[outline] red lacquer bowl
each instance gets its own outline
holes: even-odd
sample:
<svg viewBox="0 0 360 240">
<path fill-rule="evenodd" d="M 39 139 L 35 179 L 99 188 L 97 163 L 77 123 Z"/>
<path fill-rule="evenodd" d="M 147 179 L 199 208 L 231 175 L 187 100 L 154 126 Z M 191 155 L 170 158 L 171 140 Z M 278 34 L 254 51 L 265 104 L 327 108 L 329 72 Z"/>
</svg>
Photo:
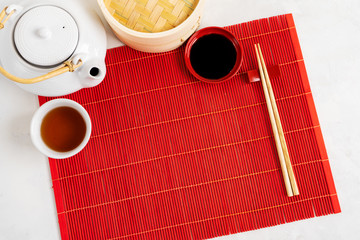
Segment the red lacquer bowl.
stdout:
<svg viewBox="0 0 360 240">
<path fill-rule="evenodd" d="M 219 27 L 206 27 L 196 32 L 192 36 L 188 41 L 186 45 L 185 52 L 185 62 L 188 69 L 194 77 L 195 76 L 198 80 L 208 83 L 218 83 L 223 82 L 230 79 L 236 75 L 240 68 L 242 64 L 243 60 L 243 48 L 241 44 L 232 33 L 223 28 Z M 192 48 L 196 42 L 201 38 L 211 34 L 215 34 L 223 36 L 227 38 L 233 45 L 236 52 L 236 60 L 234 65 L 232 69 L 226 76 L 216 79 L 212 79 L 206 78 L 198 74 L 194 69 L 191 63 L 190 56 Z"/>
</svg>

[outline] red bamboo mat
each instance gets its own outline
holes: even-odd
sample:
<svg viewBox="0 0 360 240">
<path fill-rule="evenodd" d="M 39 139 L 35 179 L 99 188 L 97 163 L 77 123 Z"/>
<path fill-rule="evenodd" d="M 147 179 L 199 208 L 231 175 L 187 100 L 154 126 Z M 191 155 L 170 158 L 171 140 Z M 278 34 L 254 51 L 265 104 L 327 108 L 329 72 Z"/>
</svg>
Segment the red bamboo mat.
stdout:
<svg viewBox="0 0 360 240">
<path fill-rule="evenodd" d="M 66 97 L 81 103 L 90 114 L 93 125 L 92 137 L 85 150 L 74 157 L 63 160 L 49 159 L 62 239 L 203 239 L 261 228 L 298 220 L 341 212 L 318 120 L 292 15 L 284 15 L 226 27 L 242 42 L 245 52 L 244 63 L 239 74 L 232 80 L 216 85 L 202 83 L 195 80 L 186 69 L 183 58 L 184 47 L 167 53 L 155 54 L 143 53 L 124 47 L 109 50 L 106 61 L 108 72 L 105 81 L 97 87 L 80 91 Z M 254 45 L 260 43 L 268 65 L 280 65 L 281 76 L 273 78 L 272 82 L 300 192 L 299 196 L 288 198 L 286 194 L 266 106 L 260 82 L 249 84 L 245 72 L 257 68 Z M 51 99 L 39 97 L 41 104 Z"/>
</svg>

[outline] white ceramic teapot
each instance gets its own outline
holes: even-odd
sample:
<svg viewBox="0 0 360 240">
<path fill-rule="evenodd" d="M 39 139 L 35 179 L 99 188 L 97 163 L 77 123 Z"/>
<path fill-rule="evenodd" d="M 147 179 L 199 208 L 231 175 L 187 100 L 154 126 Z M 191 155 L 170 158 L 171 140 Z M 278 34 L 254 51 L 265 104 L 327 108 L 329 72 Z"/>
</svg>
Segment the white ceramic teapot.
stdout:
<svg viewBox="0 0 360 240">
<path fill-rule="evenodd" d="M 24 0 L 8 6 L 0 14 L 0 73 L 17 84 L 25 90 L 41 96 L 60 96 L 72 93 L 81 89 L 96 86 L 104 79 L 106 72 L 105 62 L 106 48 L 106 34 L 100 19 L 94 11 L 74 0 Z"/>
</svg>

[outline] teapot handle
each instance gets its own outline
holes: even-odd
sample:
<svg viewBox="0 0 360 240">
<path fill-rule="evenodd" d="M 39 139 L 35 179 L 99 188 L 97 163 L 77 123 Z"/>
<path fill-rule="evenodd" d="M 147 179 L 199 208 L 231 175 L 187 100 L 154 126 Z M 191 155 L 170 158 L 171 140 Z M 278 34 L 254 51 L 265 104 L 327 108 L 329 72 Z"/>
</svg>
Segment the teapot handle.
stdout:
<svg viewBox="0 0 360 240">
<path fill-rule="evenodd" d="M 3 68 L 0 65 L 0 73 L 2 74 L 9 79 L 16 82 L 24 84 L 28 84 L 37 83 L 51 78 L 67 72 L 74 72 L 75 70 L 76 69 L 82 65 L 82 60 L 78 59 L 76 64 L 73 63 L 73 61 L 67 61 L 63 63 L 64 64 L 57 69 L 56 69 L 44 75 L 35 78 L 27 79 L 17 77 L 13 75 L 8 72 Z M 16 10 L 17 9 L 12 9 L 11 12 L 8 12 L 8 7 L 6 7 L 1 11 L 0 16 L 0 30 L 4 28 L 4 26 L 7 21 Z"/>
<path fill-rule="evenodd" d="M 15 82 L 25 84 L 31 84 L 40 82 L 51 78 L 67 72 L 74 72 L 75 70 L 76 69 L 82 65 L 82 61 L 80 58 L 76 65 L 71 61 L 67 61 L 63 63 L 61 67 L 41 76 L 29 79 L 20 78 L 13 75 L 9 73 L 3 68 L 0 65 L 0 73 L 2 74 L 9 79 Z"/>
<path fill-rule="evenodd" d="M 7 7 L 6 7 L 1 11 L 0 16 L 0 30 L 4 28 L 4 26 L 7 21 L 11 16 L 12 15 L 14 14 L 16 10 L 14 8 L 9 14 L 7 10 L 9 8 Z"/>
</svg>

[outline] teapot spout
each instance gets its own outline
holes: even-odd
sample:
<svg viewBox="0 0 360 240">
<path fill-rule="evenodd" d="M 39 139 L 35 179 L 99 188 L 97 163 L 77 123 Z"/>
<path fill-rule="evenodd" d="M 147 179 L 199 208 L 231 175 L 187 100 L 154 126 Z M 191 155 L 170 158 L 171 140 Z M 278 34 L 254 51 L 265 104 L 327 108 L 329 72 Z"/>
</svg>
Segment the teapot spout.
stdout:
<svg viewBox="0 0 360 240">
<path fill-rule="evenodd" d="M 87 88 L 96 86 L 96 85 L 100 84 L 105 77 L 106 73 L 106 67 L 104 61 L 101 61 L 94 59 L 84 62 L 83 66 L 79 69 L 78 73 L 81 80 L 82 85 Z"/>
</svg>

